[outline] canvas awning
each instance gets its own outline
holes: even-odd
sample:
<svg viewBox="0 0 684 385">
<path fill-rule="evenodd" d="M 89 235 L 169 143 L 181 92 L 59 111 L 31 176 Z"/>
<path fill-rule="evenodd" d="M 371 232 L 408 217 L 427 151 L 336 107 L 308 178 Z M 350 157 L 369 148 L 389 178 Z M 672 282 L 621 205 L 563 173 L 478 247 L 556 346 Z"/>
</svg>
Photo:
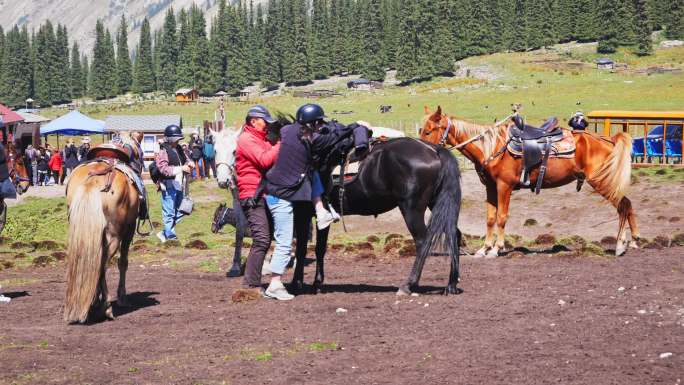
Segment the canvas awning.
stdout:
<svg viewBox="0 0 684 385">
<path fill-rule="evenodd" d="M 64 135 L 76 135 L 104 133 L 105 122 L 99 120 L 93 119 L 83 114 L 76 110 L 64 115 L 41 127 L 40 132 L 41 135 L 59 134 Z"/>
</svg>

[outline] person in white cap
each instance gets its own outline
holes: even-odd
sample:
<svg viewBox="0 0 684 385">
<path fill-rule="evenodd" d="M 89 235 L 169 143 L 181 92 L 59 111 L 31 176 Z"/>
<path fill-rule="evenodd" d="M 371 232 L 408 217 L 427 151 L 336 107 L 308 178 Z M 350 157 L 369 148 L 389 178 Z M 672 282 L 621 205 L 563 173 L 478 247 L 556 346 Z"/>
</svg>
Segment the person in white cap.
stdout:
<svg viewBox="0 0 684 385">
<path fill-rule="evenodd" d="M 588 121 L 586 119 L 584 115 L 581 111 L 577 111 L 570 119 L 568 123 L 569 126 L 574 130 L 579 130 L 584 131 L 588 125 Z"/>
</svg>

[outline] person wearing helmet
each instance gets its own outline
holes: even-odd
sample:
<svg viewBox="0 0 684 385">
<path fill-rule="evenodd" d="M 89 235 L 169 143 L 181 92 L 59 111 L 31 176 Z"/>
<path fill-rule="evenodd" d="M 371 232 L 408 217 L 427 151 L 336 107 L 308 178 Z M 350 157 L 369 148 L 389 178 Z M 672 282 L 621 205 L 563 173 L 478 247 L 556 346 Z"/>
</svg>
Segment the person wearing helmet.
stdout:
<svg viewBox="0 0 684 385">
<path fill-rule="evenodd" d="M 577 111 L 570 119 L 568 123 L 569 126 L 574 130 L 579 130 L 584 131 L 588 125 L 588 123 L 585 117 L 581 111 Z"/>
<path fill-rule="evenodd" d="M 144 136 L 142 132 L 134 130 L 126 135 L 121 135 L 121 142 L 124 149 L 129 157 L 129 165 L 134 172 L 136 186 L 140 193 L 139 218 L 143 220 L 148 218 L 147 196 L 145 187 L 142 178 L 142 173 L 144 166 L 144 154 L 141 145 Z"/>
<path fill-rule="evenodd" d="M 288 300 L 294 298 L 281 283 L 281 277 L 289 263 L 294 229 L 294 215 L 293 204 L 300 202 L 315 202 L 318 229 L 327 228 L 334 219 L 333 215 L 324 208 L 321 198 L 323 189 L 320 177 L 316 177 L 313 157 L 322 155 L 317 152 L 330 150 L 332 144 L 340 139 L 339 132 L 330 130 L 322 132 L 316 130 L 325 120 L 325 114 L 320 106 L 313 104 L 306 104 L 297 110 L 295 122 L 286 126 L 281 129 L 281 150 L 273 167 L 266 175 L 267 205 L 273 216 L 274 228 L 274 236 L 276 244 L 271 261 L 272 281 L 265 292 L 265 296 L 281 300 Z"/>
<path fill-rule="evenodd" d="M 163 230 L 156 235 L 163 243 L 169 240 L 173 240 L 178 239 L 174 228 L 183 215 L 178 209 L 183 199 L 182 183 L 185 175 L 191 172 L 193 165 L 191 161 L 187 158 L 179 145 L 179 141 L 183 138 L 182 129 L 176 125 L 170 125 L 165 128 L 164 135 L 164 140 L 160 145 L 160 150 L 155 160 L 156 165 L 160 175 L 160 182 Z"/>
<path fill-rule="evenodd" d="M 268 125 L 276 122 L 267 109 L 259 104 L 249 109 L 241 133 L 238 138 L 235 153 L 235 171 L 236 175 L 239 201 L 248 223 L 252 237 L 252 245 L 247 259 L 243 281 L 243 286 L 247 289 L 257 290 L 261 293 L 261 272 L 264 260 L 271 243 L 271 228 L 267 206 L 264 198 L 263 177 L 275 162 L 280 149 L 280 142 L 273 145 L 267 140 L 267 131 Z"/>
</svg>

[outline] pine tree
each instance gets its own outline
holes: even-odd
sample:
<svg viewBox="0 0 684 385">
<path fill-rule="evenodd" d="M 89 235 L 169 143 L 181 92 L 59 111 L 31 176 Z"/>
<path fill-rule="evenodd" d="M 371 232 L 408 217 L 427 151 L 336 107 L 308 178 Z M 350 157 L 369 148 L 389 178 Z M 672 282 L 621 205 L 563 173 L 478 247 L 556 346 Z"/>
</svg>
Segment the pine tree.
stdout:
<svg viewBox="0 0 684 385">
<path fill-rule="evenodd" d="M 327 0 L 313 0 L 313 6 L 310 27 L 310 38 L 309 42 L 310 62 L 311 70 L 313 78 L 318 79 L 322 79 L 326 77 L 330 74 L 331 70 L 330 56 L 327 47 L 329 41 L 328 32 L 328 21 Z"/>
<path fill-rule="evenodd" d="M 84 78 L 81 60 L 81 56 L 78 45 L 75 41 L 71 50 L 70 72 L 71 90 L 71 98 L 79 98 L 84 96 L 85 90 Z"/>
<path fill-rule="evenodd" d="M 453 40 L 454 35 L 453 24 L 454 26 L 456 16 L 452 9 L 450 0 L 438 0 L 434 2 L 438 17 L 443 21 L 437 23 L 435 27 L 432 53 L 434 72 L 436 74 L 442 74 L 454 72 L 455 49 L 456 47 Z"/>
<path fill-rule="evenodd" d="M 365 45 L 363 50 L 365 58 L 362 62 L 362 76 L 370 80 L 383 81 L 385 77 L 384 63 L 382 55 L 383 49 L 383 26 L 381 12 L 381 0 L 370 0 L 368 4 L 368 8 L 365 13 L 365 17 L 361 24 L 363 32 L 363 41 Z"/>
<path fill-rule="evenodd" d="M 187 12 L 182 8 L 178 16 L 179 28 L 177 50 L 178 48 L 178 57 L 176 67 L 176 88 L 184 88 L 193 87 L 192 58 L 192 49 L 190 43 L 190 21 Z"/>
<path fill-rule="evenodd" d="M 665 18 L 665 34 L 667 38 L 674 39 L 684 39 L 684 0 L 670 0 L 667 6 L 667 10 Z"/>
<path fill-rule="evenodd" d="M 53 65 L 57 60 L 56 43 L 53 26 L 48 19 L 45 24 L 41 25 L 36 35 L 35 48 L 36 54 L 35 73 L 34 77 L 35 99 L 39 104 L 50 105 L 54 102 L 53 98 L 52 89 L 54 85 L 54 81 L 55 73 Z"/>
<path fill-rule="evenodd" d="M 396 57 L 399 35 L 400 35 L 398 22 L 399 18 L 399 9 L 400 1 L 396 0 L 382 0 L 383 35 L 382 54 L 384 65 L 391 68 L 395 68 Z M 452 25 L 453 20 L 448 23 Z"/>
<path fill-rule="evenodd" d="M 102 21 L 98 20 L 96 27 L 96 39 L 93 54 L 92 67 L 90 71 L 89 90 L 90 94 L 97 99 L 108 98 L 115 95 L 116 85 L 116 67 L 113 43 L 109 31 L 105 29 Z"/>
<path fill-rule="evenodd" d="M 84 86 L 84 95 L 92 95 L 92 80 L 88 56 L 84 54 L 82 58 L 82 67 L 81 65 L 83 75 L 82 82 Z"/>
<path fill-rule="evenodd" d="M 399 41 L 399 46 L 397 50 L 397 60 L 396 64 L 397 72 L 397 79 L 403 82 L 418 78 L 420 75 L 418 65 L 418 57 L 417 53 L 419 46 L 419 37 L 416 28 L 418 21 L 418 11 L 417 4 L 411 0 L 401 0 L 400 29 L 401 33 Z"/>
<path fill-rule="evenodd" d="M 289 23 L 291 26 L 289 38 L 291 45 L 291 51 L 284 59 L 284 69 L 283 73 L 284 81 L 290 83 L 301 83 L 311 80 L 310 70 L 308 64 L 308 60 L 306 28 L 306 18 L 307 11 L 306 0 L 289 0 L 290 4 L 289 14 L 292 18 Z"/>
<path fill-rule="evenodd" d="M 248 74 L 245 57 L 246 57 L 244 26 L 244 21 L 241 10 L 236 7 L 228 7 L 226 14 L 226 25 L 224 38 L 227 42 L 226 69 L 225 75 L 226 91 L 230 93 L 236 93 L 248 84 Z"/>
<path fill-rule="evenodd" d="M 598 9 L 599 15 L 599 19 L 603 21 L 603 28 L 599 38 L 597 52 L 602 53 L 614 53 L 619 45 L 617 26 L 619 22 L 617 13 L 614 2 L 611 0 L 600 0 Z"/>
<path fill-rule="evenodd" d="M 598 5 L 605 2 L 607 6 L 613 6 L 615 2 L 603 0 L 576 0 L 577 8 L 576 13 L 570 16 L 578 15 L 575 18 L 575 35 L 578 41 L 583 42 L 589 42 L 594 41 L 600 36 L 599 31 L 608 26 L 608 21 L 600 17 Z M 615 26 L 609 27 L 614 28 Z"/>
<path fill-rule="evenodd" d="M 651 36 L 651 23 L 648 6 L 647 5 L 647 0 L 635 0 L 635 19 L 636 21 L 635 28 L 637 47 L 636 54 L 640 56 L 650 55 L 653 51 Z"/>
<path fill-rule="evenodd" d="M 202 94 L 212 93 L 217 91 L 211 87 L 210 80 L 209 45 L 206 35 L 206 22 L 202 10 L 194 4 L 190 9 L 190 36 L 191 66 L 193 77 L 193 84 Z"/>
<path fill-rule="evenodd" d="M 140 40 L 137 49 L 137 54 L 134 66 L 134 71 L 133 88 L 136 93 L 145 93 L 155 91 L 155 81 L 154 68 L 152 58 L 152 45 L 149 21 L 146 17 L 141 27 L 141 31 Z"/>
<path fill-rule="evenodd" d="M 176 87 L 176 67 L 178 56 L 178 42 L 176 34 L 176 21 L 173 8 L 167 10 L 163 27 L 162 38 L 159 61 L 159 88 L 164 91 L 170 93 L 175 91 Z"/>
<path fill-rule="evenodd" d="M 161 30 L 155 30 L 154 34 L 153 45 L 153 66 L 155 77 L 155 90 L 157 91 L 161 90 L 161 83 L 159 78 L 160 68 L 161 55 L 162 39 L 162 34 Z"/>
<path fill-rule="evenodd" d="M 15 25 L 5 36 L 0 58 L 0 62 L 2 62 L 2 72 L 0 72 L 0 101 L 1 102 L 10 106 L 16 106 L 23 105 L 25 99 L 30 96 L 32 70 L 30 58 L 28 33 L 25 26 L 21 30 Z"/>
<path fill-rule="evenodd" d="M 55 40 L 55 47 L 56 61 L 52 64 L 53 69 L 52 94 L 51 101 L 62 103 L 71 100 L 71 89 L 69 69 L 69 48 L 67 30 L 66 26 L 58 25 Z"/>
<path fill-rule="evenodd" d="M 528 40 L 527 39 L 528 30 L 527 15 L 525 9 L 526 0 L 515 0 L 514 14 L 515 16 L 514 18 L 516 25 L 513 31 L 513 37 L 511 42 L 510 49 L 514 51 L 524 51 L 527 47 Z"/>
<path fill-rule="evenodd" d="M 269 0 L 267 16 L 264 27 L 264 49 L 265 53 L 264 64 L 261 79 L 262 86 L 269 87 L 281 81 L 282 77 L 282 69 L 281 60 L 282 56 L 279 55 L 279 49 L 282 49 L 278 43 L 279 38 L 278 21 L 280 17 L 278 5 L 275 0 Z"/>
<path fill-rule="evenodd" d="M 116 37 L 117 52 L 116 55 L 116 67 L 117 93 L 124 94 L 130 91 L 133 80 L 132 67 L 128 46 L 127 23 L 124 15 L 122 15 L 120 25 Z"/>
<path fill-rule="evenodd" d="M 616 9 L 619 22 L 617 30 L 619 43 L 622 45 L 630 45 L 636 43 L 635 23 L 636 25 L 635 15 L 634 0 L 625 0 L 623 1 L 619 1 Z"/>
</svg>

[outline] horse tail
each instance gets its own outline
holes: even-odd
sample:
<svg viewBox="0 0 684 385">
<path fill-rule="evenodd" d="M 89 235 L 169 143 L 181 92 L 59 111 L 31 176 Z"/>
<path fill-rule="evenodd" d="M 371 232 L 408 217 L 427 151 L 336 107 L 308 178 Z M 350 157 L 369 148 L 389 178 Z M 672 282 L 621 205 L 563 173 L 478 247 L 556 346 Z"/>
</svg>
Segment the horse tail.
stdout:
<svg viewBox="0 0 684 385">
<path fill-rule="evenodd" d="M 459 256 L 460 232 L 457 228 L 461 202 L 460 172 L 457 159 L 447 150 L 441 147 L 437 149 L 441 164 L 437 184 L 436 196 L 434 196 L 434 204 L 431 210 L 431 215 L 427 229 L 427 234 L 423 246 L 419 252 L 420 259 L 424 261 L 433 249 L 437 247 L 447 252 L 451 260 L 455 263 L 455 267 L 458 268 L 459 262 Z"/>
<path fill-rule="evenodd" d="M 629 188 L 631 180 L 631 149 L 632 137 L 627 133 L 623 132 L 619 132 L 612 138 L 615 143 L 614 147 L 599 169 L 594 172 L 589 178 L 593 185 L 595 190 L 617 207 Z"/>
<path fill-rule="evenodd" d="M 85 322 L 90 308 L 96 300 L 99 282 L 104 272 L 106 255 L 104 251 L 104 233 L 107 221 L 103 211 L 102 195 L 97 186 L 84 184 L 76 187 L 69 209 L 69 231 L 65 305 L 64 314 L 64 320 L 68 322 Z"/>
</svg>

